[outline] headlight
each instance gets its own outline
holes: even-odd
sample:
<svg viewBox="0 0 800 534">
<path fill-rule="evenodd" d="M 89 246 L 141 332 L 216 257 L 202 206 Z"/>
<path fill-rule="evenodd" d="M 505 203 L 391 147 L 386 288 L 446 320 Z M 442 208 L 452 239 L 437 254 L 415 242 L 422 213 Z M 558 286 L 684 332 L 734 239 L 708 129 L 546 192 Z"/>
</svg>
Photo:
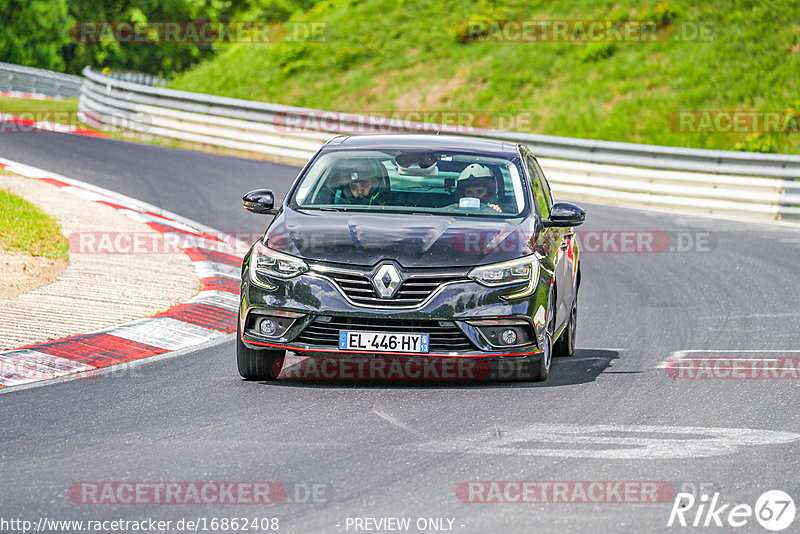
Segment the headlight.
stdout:
<svg viewBox="0 0 800 534">
<path fill-rule="evenodd" d="M 301 259 L 282 253 L 272 250 L 259 241 L 254 248 L 250 258 L 250 262 L 249 266 L 251 281 L 265 283 L 264 277 L 271 278 L 288 279 L 297 276 L 309 270 L 308 265 Z"/>
<path fill-rule="evenodd" d="M 503 297 L 512 299 L 530 296 L 535 290 L 539 276 L 539 260 L 534 254 L 517 259 L 478 267 L 469 272 L 468 277 L 487 287 L 497 287 L 528 282 L 526 287 L 520 291 Z"/>
<path fill-rule="evenodd" d="M 490 287 L 496 287 L 525 282 L 529 282 L 533 276 L 538 277 L 538 261 L 535 256 L 531 255 L 519 259 L 477 267 L 472 270 L 468 275 L 472 279 L 483 285 Z"/>
</svg>

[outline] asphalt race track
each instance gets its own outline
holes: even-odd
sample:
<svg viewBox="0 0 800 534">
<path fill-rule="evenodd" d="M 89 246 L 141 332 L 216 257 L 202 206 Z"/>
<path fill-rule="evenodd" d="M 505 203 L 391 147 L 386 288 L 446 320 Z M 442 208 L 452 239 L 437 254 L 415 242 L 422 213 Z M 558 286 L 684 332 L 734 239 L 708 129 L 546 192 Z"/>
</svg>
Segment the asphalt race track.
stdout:
<svg viewBox="0 0 800 534">
<path fill-rule="evenodd" d="M 189 354 L 135 365 L 127 371 L 0 394 L 0 472 L 2 517 L 72 519 L 280 518 L 280 532 L 354 532 L 353 518 L 410 517 L 451 519 L 454 532 L 658 532 L 694 530 L 666 525 L 674 503 L 569 502 L 545 503 L 463 503 L 456 491 L 464 481 L 661 481 L 678 491 L 701 487 L 718 494 L 720 503 L 755 505 L 760 494 L 773 488 L 800 496 L 800 381 L 789 379 L 673 379 L 661 365 L 676 351 L 699 350 L 745 358 L 773 354 L 800 356 L 800 232 L 790 228 L 584 204 L 589 215 L 581 230 L 600 236 L 630 230 L 666 232 L 673 246 L 691 248 L 690 252 L 583 252 L 577 355 L 557 361 L 545 384 L 501 383 L 462 384 L 247 383 L 236 372 L 234 339 Z M 0 155 L 126 194 L 227 232 L 260 231 L 269 220 L 243 211 L 240 195 L 256 187 L 272 187 L 282 198 L 298 168 L 113 140 L 58 134 L 3 135 Z M 186 504 L 176 505 L 75 504 L 67 493 L 73 484 L 94 481 L 272 481 L 327 484 L 319 503 L 287 502 L 270 506 Z M 752 516 L 742 532 L 766 532 Z"/>
</svg>

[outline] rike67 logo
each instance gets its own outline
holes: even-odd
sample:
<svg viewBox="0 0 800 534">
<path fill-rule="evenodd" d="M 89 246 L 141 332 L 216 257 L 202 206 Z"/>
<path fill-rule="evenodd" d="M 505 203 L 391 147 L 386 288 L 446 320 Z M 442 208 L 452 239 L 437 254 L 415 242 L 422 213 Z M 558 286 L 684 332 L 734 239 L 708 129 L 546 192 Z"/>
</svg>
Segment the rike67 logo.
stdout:
<svg viewBox="0 0 800 534">
<path fill-rule="evenodd" d="M 711 495 L 703 494 L 698 498 L 693 493 L 677 493 L 667 524 L 668 527 L 676 526 L 685 527 L 717 527 L 738 528 L 751 524 L 753 516 L 764 529 L 775 532 L 784 530 L 793 523 L 796 512 L 795 504 L 791 496 L 781 490 L 771 490 L 762 494 L 757 500 L 755 505 L 726 503 L 721 500 L 719 491 Z M 752 526 L 746 530 L 752 532 Z"/>
</svg>

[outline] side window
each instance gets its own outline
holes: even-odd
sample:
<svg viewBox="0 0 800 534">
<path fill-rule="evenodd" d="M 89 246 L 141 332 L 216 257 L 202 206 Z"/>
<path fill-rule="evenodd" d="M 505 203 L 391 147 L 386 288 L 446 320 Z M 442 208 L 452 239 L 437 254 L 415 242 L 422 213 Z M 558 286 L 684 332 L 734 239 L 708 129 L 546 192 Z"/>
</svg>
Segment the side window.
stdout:
<svg viewBox="0 0 800 534">
<path fill-rule="evenodd" d="M 533 158 L 527 155 L 526 160 L 533 187 L 535 201 L 539 209 L 539 212 L 542 219 L 549 219 L 550 213 L 549 190 L 546 192 L 542 185 L 542 176 L 541 171 Z"/>
<path fill-rule="evenodd" d="M 549 185 L 546 178 L 537 161 L 534 159 L 533 161 L 536 168 L 542 184 L 549 207 L 552 207 L 553 199 L 551 191 Z"/>
</svg>

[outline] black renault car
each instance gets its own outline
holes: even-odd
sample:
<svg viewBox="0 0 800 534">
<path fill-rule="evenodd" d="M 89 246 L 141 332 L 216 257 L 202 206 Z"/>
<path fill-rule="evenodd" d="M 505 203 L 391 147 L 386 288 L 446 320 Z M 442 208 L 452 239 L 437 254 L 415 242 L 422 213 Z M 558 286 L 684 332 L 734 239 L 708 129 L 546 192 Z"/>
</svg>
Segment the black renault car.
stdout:
<svg viewBox="0 0 800 534">
<path fill-rule="evenodd" d="M 584 221 L 585 211 L 571 203 L 553 203 L 549 185 L 535 157 L 523 144 L 441 135 L 377 135 L 335 138 L 324 145 L 303 168 L 281 206 L 274 206 L 273 192 L 259 189 L 244 196 L 244 207 L 252 212 L 276 215 L 263 236 L 249 251 L 243 261 L 237 356 L 239 373 L 246 379 L 269 380 L 279 375 L 286 354 L 315 358 L 419 359 L 464 358 L 490 365 L 511 365 L 514 377 L 542 382 L 548 377 L 552 356 L 571 356 L 575 345 L 577 298 L 581 277 L 579 254 L 573 228 Z"/>
</svg>

